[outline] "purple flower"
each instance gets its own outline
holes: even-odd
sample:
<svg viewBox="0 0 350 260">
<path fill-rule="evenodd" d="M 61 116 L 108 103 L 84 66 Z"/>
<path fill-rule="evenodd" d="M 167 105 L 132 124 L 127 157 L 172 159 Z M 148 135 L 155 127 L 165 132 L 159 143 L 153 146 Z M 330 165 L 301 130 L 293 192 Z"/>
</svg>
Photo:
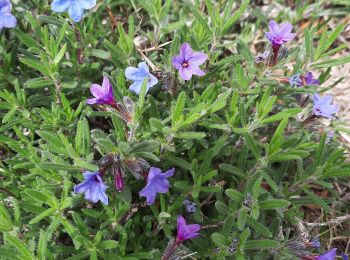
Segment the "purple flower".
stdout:
<svg viewBox="0 0 350 260">
<path fill-rule="evenodd" d="M 348 256 L 344 254 L 341 254 L 341 255 L 343 259 L 344 260 L 349 260 Z"/>
<path fill-rule="evenodd" d="M 334 248 L 332 249 L 331 249 L 325 253 L 319 256 L 317 256 L 315 260 L 334 260 L 336 256 L 336 252 L 337 250 L 338 249 Z"/>
<path fill-rule="evenodd" d="M 93 172 L 87 171 L 83 173 L 85 181 L 79 184 L 74 187 L 74 192 L 77 193 L 85 193 L 85 199 L 94 203 L 95 203 L 100 200 L 103 204 L 108 205 L 108 198 L 105 192 L 107 188 L 102 179 L 99 172 Z"/>
<path fill-rule="evenodd" d="M 82 18 L 84 13 L 84 9 L 90 9 L 96 6 L 96 0 L 53 0 L 52 4 L 51 2 L 51 7 L 54 12 L 58 12 L 59 13 L 64 12 L 68 10 L 68 12 L 70 16 L 74 22 L 79 22 Z"/>
<path fill-rule="evenodd" d="M 294 75 L 289 78 L 288 77 L 289 82 L 292 87 L 298 87 L 302 86 L 302 81 L 300 77 L 300 74 L 298 73 Z"/>
<path fill-rule="evenodd" d="M 148 176 L 147 181 L 147 185 L 138 193 L 142 196 L 147 198 L 147 203 L 148 205 L 152 205 L 155 201 L 156 193 L 164 193 L 168 192 L 169 188 L 169 182 L 167 178 L 171 177 L 174 174 L 175 168 L 173 168 L 164 173 L 161 172 L 161 169 L 155 167 L 151 167 Z"/>
<path fill-rule="evenodd" d="M 314 78 L 312 72 L 308 72 L 304 78 L 306 86 L 307 85 L 319 85 L 320 83 L 320 81 Z"/>
<path fill-rule="evenodd" d="M 2 30 L 4 28 L 11 28 L 16 26 L 17 22 L 16 18 L 11 13 L 12 6 L 9 0 L 0 0 L 0 30 Z"/>
<path fill-rule="evenodd" d="M 292 29 L 292 25 L 290 23 L 284 22 L 279 25 L 273 20 L 272 19 L 269 23 L 269 28 L 270 32 L 266 32 L 265 34 L 266 36 L 272 44 L 274 46 L 280 46 L 284 43 L 294 39 L 294 38 L 296 34 L 295 33 L 291 33 Z"/>
<path fill-rule="evenodd" d="M 102 86 L 101 86 L 97 84 L 92 84 L 90 88 L 90 91 L 95 98 L 87 99 L 86 103 L 91 105 L 94 104 L 104 104 L 115 105 L 115 100 L 113 94 L 112 86 L 109 81 L 108 77 L 104 76 Z"/>
<path fill-rule="evenodd" d="M 339 109 L 339 106 L 337 105 L 331 105 L 332 100 L 332 96 L 328 95 L 327 95 L 322 98 L 317 94 L 314 94 L 313 99 L 314 104 L 313 109 L 315 115 L 329 118 L 333 118 L 333 114 L 337 113 Z"/>
<path fill-rule="evenodd" d="M 179 70 L 179 73 L 182 79 L 186 80 L 190 80 L 192 77 L 192 75 L 203 76 L 205 75 L 205 72 L 200 69 L 199 66 L 205 62 L 208 58 L 208 57 L 205 53 L 201 52 L 193 52 L 190 45 L 186 42 L 181 46 L 180 50 L 180 54 L 172 58 L 172 63 L 175 68 L 175 69 Z"/>
<path fill-rule="evenodd" d="M 177 233 L 176 244 L 178 244 L 186 240 L 194 238 L 200 235 L 198 232 L 200 229 L 201 228 L 199 224 L 193 224 L 187 225 L 185 219 L 180 214 L 177 219 Z"/>
<path fill-rule="evenodd" d="M 145 77 L 148 81 L 146 88 L 146 92 L 147 94 L 148 90 L 158 83 L 158 79 L 149 72 L 149 69 L 146 63 L 147 62 L 142 62 L 138 64 L 138 68 L 134 67 L 130 67 L 126 68 L 125 73 L 125 77 L 130 80 L 134 81 L 134 82 L 129 88 L 130 91 L 134 92 L 139 95 L 141 91 L 142 85 L 144 81 Z"/>
</svg>

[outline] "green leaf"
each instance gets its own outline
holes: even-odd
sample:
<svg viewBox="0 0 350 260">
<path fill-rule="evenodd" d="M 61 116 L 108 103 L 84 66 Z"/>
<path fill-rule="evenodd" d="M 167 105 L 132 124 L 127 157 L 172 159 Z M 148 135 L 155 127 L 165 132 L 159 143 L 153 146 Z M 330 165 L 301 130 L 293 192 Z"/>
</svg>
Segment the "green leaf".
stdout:
<svg viewBox="0 0 350 260">
<path fill-rule="evenodd" d="M 54 213 L 56 209 L 52 208 L 50 208 L 46 210 L 35 217 L 33 219 L 29 221 L 29 224 L 35 224 L 42 220 L 43 219 L 51 215 L 53 214 L 51 213 Z"/>
<path fill-rule="evenodd" d="M 244 200 L 244 195 L 238 191 L 234 189 L 230 189 L 232 188 L 225 190 L 226 195 L 230 197 L 230 199 L 234 200 L 235 201 L 240 203 L 241 202 Z"/>
<path fill-rule="evenodd" d="M 98 247 L 101 249 L 112 249 L 117 247 L 119 243 L 117 241 L 113 240 L 104 240 L 106 241 L 102 241 L 99 245 Z"/>
<path fill-rule="evenodd" d="M 78 122 L 77 127 L 75 139 L 75 146 L 78 153 L 84 156 L 87 156 L 90 152 L 90 141 L 91 143 L 90 136 L 90 128 L 88 122 L 84 117 L 83 119 L 82 119 Z"/>
<path fill-rule="evenodd" d="M 46 233 L 42 230 L 40 230 L 39 242 L 38 244 L 37 255 L 39 260 L 44 260 L 46 259 L 47 245 L 47 240 Z"/>
<path fill-rule="evenodd" d="M 183 139 L 201 139 L 205 137 L 206 135 L 205 133 L 201 132 L 183 132 L 179 133 L 176 133 L 175 136 L 176 138 Z"/>
<path fill-rule="evenodd" d="M 230 19 L 227 21 L 225 23 L 222 29 L 221 34 L 222 35 L 223 35 L 232 27 L 235 22 L 239 20 L 239 19 L 245 11 L 249 5 L 250 1 L 251 0 L 243 0 L 242 4 L 241 5 L 238 10 L 234 12 Z"/>
<path fill-rule="evenodd" d="M 326 204 L 327 203 L 323 200 L 318 196 L 317 196 L 312 192 L 306 189 L 303 189 L 303 192 L 306 193 L 307 197 L 315 204 L 323 208 L 326 213 L 329 213 L 333 210 Z"/>
<path fill-rule="evenodd" d="M 23 260 L 34 260 L 35 258 L 26 246 L 26 245 L 22 243 L 19 239 L 9 234 L 6 234 L 5 239 L 6 243 L 10 244 L 11 245 L 16 248 L 16 249 L 21 255 Z"/>
<path fill-rule="evenodd" d="M 265 210 L 275 209 L 288 207 L 290 204 L 290 202 L 286 200 L 280 199 L 269 199 L 264 201 L 263 201 L 259 203 L 260 209 Z"/>
<path fill-rule="evenodd" d="M 270 232 L 269 228 L 268 228 L 262 224 L 251 217 L 248 216 L 246 220 L 246 223 L 258 233 L 264 236 L 268 237 L 272 237 L 272 233 Z"/>
<path fill-rule="evenodd" d="M 13 229 L 12 225 L 12 221 L 10 216 L 5 208 L 1 203 L 0 206 L 0 220 L 1 218 L 0 225 L 0 232 L 7 232 L 12 230 Z"/>
<path fill-rule="evenodd" d="M 284 140 L 284 138 L 283 134 L 284 130 L 288 124 L 288 118 L 284 118 L 286 119 L 283 119 L 277 128 L 269 144 L 268 154 L 272 154 L 278 151 L 282 145 Z"/>
<path fill-rule="evenodd" d="M 111 60 L 111 56 L 110 53 L 99 49 L 92 49 L 90 52 L 91 56 L 92 56 L 102 59 L 107 60 Z"/>
<path fill-rule="evenodd" d="M 227 244 L 226 237 L 219 233 L 216 232 L 211 235 L 211 239 L 212 239 L 216 246 L 220 247 L 224 247 Z"/>
<path fill-rule="evenodd" d="M 313 69 L 317 69 L 328 68 L 337 66 L 348 63 L 350 62 L 350 56 L 346 56 L 344 57 L 333 59 L 328 59 L 324 61 L 316 63 L 311 64 L 311 66 Z"/>
<path fill-rule="evenodd" d="M 175 126 L 177 122 L 180 118 L 183 113 L 184 108 L 186 100 L 186 94 L 183 90 L 179 95 L 175 106 L 173 107 L 172 108 L 172 126 Z"/>
<path fill-rule="evenodd" d="M 303 110 L 299 108 L 292 108 L 290 109 L 286 109 L 281 112 L 278 113 L 272 116 L 267 118 L 260 121 L 261 124 L 265 124 L 277 121 L 291 117 L 301 112 Z"/>
</svg>

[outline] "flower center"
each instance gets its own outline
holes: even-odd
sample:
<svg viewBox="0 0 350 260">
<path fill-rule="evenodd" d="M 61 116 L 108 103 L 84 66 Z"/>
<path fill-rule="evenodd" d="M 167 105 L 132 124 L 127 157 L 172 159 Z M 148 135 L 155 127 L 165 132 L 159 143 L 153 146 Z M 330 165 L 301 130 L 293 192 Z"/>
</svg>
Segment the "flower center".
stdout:
<svg viewBox="0 0 350 260">
<path fill-rule="evenodd" d="M 182 64 L 183 68 L 185 68 L 189 67 L 189 63 L 186 61 L 185 60 Z"/>
</svg>

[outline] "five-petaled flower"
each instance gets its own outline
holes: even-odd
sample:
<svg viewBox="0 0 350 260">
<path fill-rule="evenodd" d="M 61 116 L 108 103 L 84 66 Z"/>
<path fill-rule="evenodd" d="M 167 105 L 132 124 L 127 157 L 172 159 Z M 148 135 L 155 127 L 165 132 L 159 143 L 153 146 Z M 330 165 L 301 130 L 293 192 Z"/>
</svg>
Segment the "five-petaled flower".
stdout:
<svg viewBox="0 0 350 260">
<path fill-rule="evenodd" d="M 161 172 L 161 169 L 155 167 L 151 167 L 147 178 L 147 184 L 139 193 L 141 196 L 146 197 L 148 205 L 152 205 L 155 201 L 156 193 L 164 193 L 168 192 L 169 188 L 169 181 L 170 180 L 166 179 L 174 175 L 175 169 L 173 168 L 169 170 L 164 173 Z"/>
<path fill-rule="evenodd" d="M 0 30 L 2 30 L 4 28 L 11 28 L 16 26 L 17 22 L 16 18 L 11 13 L 12 6 L 9 0 L 0 0 Z"/>
<path fill-rule="evenodd" d="M 193 224 L 187 225 L 185 220 L 183 216 L 179 215 L 177 219 L 177 233 L 176 244 L 179 244 L 186 240 L 194 238 L 200 235 L 198 232 L 200 229 L 201 228 L 199 224 Z"/>
<path fill-rule="evenodd" d="M 85 199 L 94 203 L 98 202 L 100 200 L 103 204 L 108 205 L 108 198 L 105 191 L 107 188 L 102 179 L 99 172 L 93 172 L 87 171 L 83 173 L 84 175 L 84 181 L 74 187 L 74 192 L 77 193 L 85 193 Z"/>
<path fill-rule="evenodd" d="M 58 12 L 58 13 L 67 11 L 68 9 L 68 12 L 71 18 L 74 22 L 78 22 L 82 19 L 84 12 L 85 9 L 92 9 L 95 5 L 96 7 L 96 0 L 53 0 L 52 4 L 51 2 L 51 7 L 54 12 Z"/>
<path fill-rule="evenodd" d="M 104 76 L 102 86 L 101 86 L 97 84 L 92 84 L 90 88 L 90 90 L 91 94 L 96 98 L 87 99 L 86 103 L 91 105 L 94 104 L 107 104 L 112 105 L 112 106 L 116 104 L 116 102 L 113 95 L 113 90 L 109 80 L 107 76 Z"/>
<path fill-rule="evenodd" d="M 269 26 L 270 32 L 266 32 L 265 34 L 274 47 L 279 46 L 293 39 L 295 39 L 294 38 L 296 34 L 295 33 L 291 33 L 292 29 L 292 25 L 290 23 L 284 22 L 279 25 L 273 20 L 269 21 Z"/>
<path fill-rule="evenodd" d="M 206 54 L 202 52 L 193 52 L 191 46 L 186 42 L 181 46 L 179 55 L 173 57 L 172 59 L 172 63 L 175 68 L 175 69 L 179 70 L 179 73 L 182 79 L 186 80 L 190 80 L 192 77 L 192 75 L 203 76 L 205 75 L 205 72 L 200 69 L 199 66 L 205 62 L 208 58 L 207 54 Z"/>
<path fill-rule="evenodd" d="M 328 95 L 327 95 L 322 98 L 317 94 L 314 94 L 313 99 L 314 104 L 313 107 L 314 114 L 317 116 L 321 116 L 329 118 L 333 118 L 333 114 L 337 113 L 339 109 L 339 106 L 337 105 L 333 105 L 331 104 L 332 100 L 332 96 Z"/>
<path fill-rule="evenodd" d="M 125 77 L 130 80 L 134 81 L 134 82 L 131 86 L 130 84 L 129 90 L 139 95 L 141 91 L 143 83 L 145 79 L 147 80 L 146 91 L 147 94 L 148 90 L 158 83 L 158 79 L 153 75 L 149 72 L 149 69 L 146 63 L 147 62 L 142 62 L 138 64 L 138 68 L 134 67 L 130 67 L 126 68 L 125 73 Z"/>
</svg>

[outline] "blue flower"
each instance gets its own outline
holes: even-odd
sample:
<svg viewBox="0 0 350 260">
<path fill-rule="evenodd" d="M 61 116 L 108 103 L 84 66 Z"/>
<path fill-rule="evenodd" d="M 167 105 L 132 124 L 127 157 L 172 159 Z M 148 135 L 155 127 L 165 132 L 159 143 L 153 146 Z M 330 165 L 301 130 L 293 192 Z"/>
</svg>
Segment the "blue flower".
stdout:
<svg viewBox="0 0 350 260">
<path fill-rule="evenodd" d="M 167 178 L 171 177 L 174 174 L 175 170 L 174 168 L 163 173 L 162 174 L 161 169 L 155 167 L 151 167 L 147 178 L 147 185 L 138 193 L 142 196 L 147 198 L 147 203 L 148 205 L 152 205 L 155 201 L 156 193 L 164 193 L 168 192 L 170 184 Z"/>
<path fill-rule="evenodd" d="M 315 115 L 317 116 L 321 116 L 326 117 L 331 119 L 333 118 L 333 114 L 337 113 L 339 109 L 339 106 L 337 105 L 333 105 L 331 104 L 332 100 L 332 96 L 328 95 L 323 96 L 325 97 L 321 97 L 317 94 L 314 94 L 313 99 L 314 104 L 313 109 Z"/>
<path fill-rule="evenodd" d="M 146 88 L 146 92 L 147 94 L 148 90 L 158 83 L 158 79 L 149 72 L 149 69 L 146 63 L 147 62 L 142 62 L 138 64 L 138 68 L 134 67 L 130 67 L 126 68 L 125 73 L 125 77 L 130 80 L 134 81 L 134 82 L 129 88 L 130 91 L 134 92 L 139 95 L 141 91 L 142 85 L 145 78 L 147 78 L 148 82 Z"/>
<path fill-rule="evenodd" d="M 83 173 L 85 181 L 79 184 L 74 187 L 74 192 L 77 193 L 85 193 L 85 199 L 94 203 L 98 202 L 100 200 L 103 204 L 108 205 L 108 198 L 105 192 L 107 188 L 102 179 L 99 172 L 93 172 L 87 171 Z"/>
<path fill-rule="evenodd" d="M 84 9 L 89 9 L 93 8 L 96 4 L 96 0 L 54 0 L 51 5 L 51 7 L 54 12 L 58 12 L 58 13 L 67 11 L 74 22 L 79 22 L 81 19 L 84 13 Z"/>
<path fill-rule="evenodd" d="M 2 30 L 4 28 L 11 28 L 16 26 L 17 22 L 16 18 L 11 13 L 12 6 L 9 0 L 0 0 L 0 30 Z"/>
</svg>

